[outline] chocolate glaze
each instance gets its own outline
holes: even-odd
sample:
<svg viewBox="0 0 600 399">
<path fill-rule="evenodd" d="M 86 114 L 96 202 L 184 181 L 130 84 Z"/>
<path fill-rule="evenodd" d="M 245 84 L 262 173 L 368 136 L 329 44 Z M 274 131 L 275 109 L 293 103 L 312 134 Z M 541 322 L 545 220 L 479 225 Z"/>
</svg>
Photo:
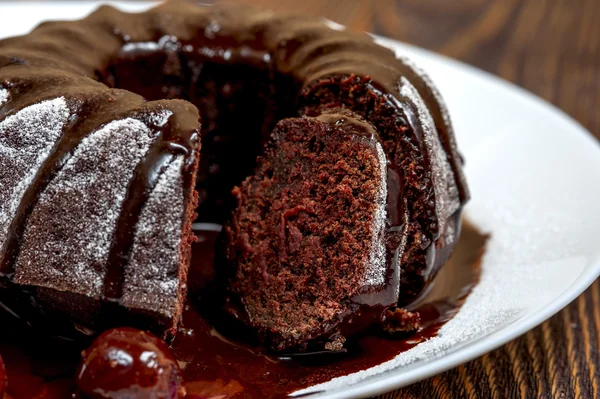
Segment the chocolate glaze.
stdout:
<svg viewBox="0 0 600 399">
<path fill-rule="evenodd" d="M 185 387 L 190 398 L 221 396 L 228 398 L 282 398 L 293 391 L 380 364 L 436 335 L 439 328 L 457 312 L 466 296 L 477 282 L 479 274 L 479 262 L 483 253 L 486 238 L 467 222 L 452 258 L 441 272 L 428 292 L 408 307 L 421 313 L 423 326 L 415 335 L 393 338 L 371 330 L 352 339 L 345 352 L 310 354 L 291 353 L 278 355 L 266 352 L 243 327 L 228 324 L 214 307 L 201 306 L 203 301 L 211 302 L 210 282 L 214 279 L 213 250 L 218 233 L 214 231 L 198 231 L 199 242 L 194 245 L 190 278 L 193 284 L 189 289 L 200 302 L 189 302 L 184 313 L 183 323 L 171 347 L 181 369 Z M 0 355 L 5 361 L 9 377 L 8 394 L 24 399 L 35 397 L 39 399 L 66 397 L 75 390 L 75 375 L 81 351 L 90 341 L 77 342 L 53 339 L 39 335 L 39 331 L 21 326 L 19 321 L 0 311 L 0 322 L 5 327 L 0 332 Z M 25 395 L 15 395 L 26 388 L 30 390 Z"/>
<path fill-rule="evenodd" d="M 192 134 L 183 138 L 186 142 L 181 143 L 177 138 L 177 131 L 180 127 L 173 127 L 174 121 L 169 121 L 162 130 L 159 139 L 155 141 L 142 163 L 138 166 L 124 202 L 125 205 L 121 213 L 108 262 L 108 266 L 104 286 L 106 301 L 117 302 L 121 299 L 124 274 L 124 267 L 133 239 L 133 231 L 137 223 L 141 210 L 165 168 L 177 154 L 184 155 L 188 161 L 187 170 L 191 172 L 198 160 L 190 154 L 191 149 L 198 147 L 199 138 L 196 125 L 188 126 Z M 187 189 L 186 197 L 191 195 L 191 191 L 195 182 L 189 178 L 191 173 L 188 173 L 188 183 L 183 185 Z"/>
</svg>

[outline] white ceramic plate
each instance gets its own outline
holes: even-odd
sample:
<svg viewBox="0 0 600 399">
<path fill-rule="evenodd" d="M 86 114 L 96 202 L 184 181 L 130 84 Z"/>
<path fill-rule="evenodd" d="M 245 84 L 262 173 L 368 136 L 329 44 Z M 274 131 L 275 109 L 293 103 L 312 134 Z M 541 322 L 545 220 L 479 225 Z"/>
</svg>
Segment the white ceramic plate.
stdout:
<svg viewBox="0 0 600 399">
<path fill-rule="evenodd" d="M 444 326 L 437 337 L 421 344 L 391 361 L 368 370 L 307 389 L 300 393 L 321 392 L 312 397 L 333 399 L 371 396 L 412 383 L 464 363 L 500 346 L 533 328 L 560 310 L 587 288 L 600 275 L 600 212 L 597 205 L 600 194 L 600 148 L 595 140 L 577 123 L 562 112 L 524 90 L 471 67 L 417 48 L 382 38 L 382 43 L 411 58 L 429 73 L 447 101 L 456 129 L 459 146 L 467 162 L 466 171 L 473 198 L 467 209 L 467 217 L 483 230 L 492 233 L 482 267 L 482 279 L 456 317 Z M 2 3 L 0 7 L 0 37 L 25 33 L 43 19 L 79 19 L 95 8 L 96 3 Z M 121 3 L 121 7 L 132 11 L 147 8 L 144 4 Z"/>
</svg>

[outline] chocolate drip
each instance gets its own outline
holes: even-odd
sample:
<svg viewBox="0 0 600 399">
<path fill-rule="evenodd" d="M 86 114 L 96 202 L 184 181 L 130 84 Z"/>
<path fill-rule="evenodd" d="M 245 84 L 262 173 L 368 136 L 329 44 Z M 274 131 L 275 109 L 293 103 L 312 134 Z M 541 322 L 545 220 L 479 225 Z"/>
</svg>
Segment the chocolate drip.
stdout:
<svg viewBox="0 0 600 399">
<path fill-rule="evenodd" d="M 118 302 L 122 295 L 125 268 L 133 241 L 134 232 L 139 219 L 139 215 L 143 206 L 157 183 L 159 175 L 168 165 L 174 157 L 175 149 L 181 151 L 181 147 L 177 148 L 164 141 L 161 135 L 150 149 L 146 157 L 137 167 L 127 192 L 122 209 L 113 238 L 108 258 L 104 284 L 104 299 L 110 302 Z M 188 151 L 183 151 L 184 155 Z"/>
<path fill-rule="evenodd" d="M 188 125 L 183 128 L 179 123 L 178 116 L 172 115 L 163 128 L 154 126 L 162 131 L 151 147 L 147 155 L 135 170 L 133 179 L 130 183 L 113 238 L 108 258 L 104 284 L 104 297 L 107 302 L 118 302 L 122 296 L 125 268 L 133 242 L 135 230 L 139 220 L 139 216 L 144 205 L 155 187 L 162 172 L 177 155 L 183 155 L 186 159 L 187 168 L 189 168 L 196 158 L 194 151 L 199 140 L 198 131 L 198 122 L 189 117 L 183 123 Z M 186 182 L 186 198 L 190 195 L 190 182 Z"/>
</svg>

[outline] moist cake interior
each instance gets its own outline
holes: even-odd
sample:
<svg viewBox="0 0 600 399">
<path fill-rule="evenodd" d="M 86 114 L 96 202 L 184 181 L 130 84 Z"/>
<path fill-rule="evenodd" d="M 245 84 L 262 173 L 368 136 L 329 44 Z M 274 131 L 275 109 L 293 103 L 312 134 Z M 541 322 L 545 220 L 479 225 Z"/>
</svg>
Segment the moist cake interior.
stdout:
<svg viewBox="0 0 600 399">
<path fill-rule="evenodd" d="M 226 309 L 234 316 L 247 315 L 245 323 L 253 326 L 264 343 L 274 351 L 305 350 L 308 343 L 322 338 L 321 346 L 330 350 L 341 350 L 350 329 L 359 330 L 371 324 L 379 324 L 382 311 L 397 301 L 397 291 L 384 289 L 391 283 L 386 262 L 384 240 L 386 221 L 385 213 L 387 190 L 386 173 L 387 161 L 377 134 L 371 125 L 347 112 L 328 112 L 317 116 L 284 119 L 277 124 L 253 174 L 233 190 L 237 203 L 230 220 L 225 227 L 225 261 L 219 268 L 230 280 L 225 285 L 229 301 Z M 369 296 L 374 291 L 379 293 L 381 306 L 363 307 L 360 316 L 357 312 L 359 295 Z"/>
</svg>

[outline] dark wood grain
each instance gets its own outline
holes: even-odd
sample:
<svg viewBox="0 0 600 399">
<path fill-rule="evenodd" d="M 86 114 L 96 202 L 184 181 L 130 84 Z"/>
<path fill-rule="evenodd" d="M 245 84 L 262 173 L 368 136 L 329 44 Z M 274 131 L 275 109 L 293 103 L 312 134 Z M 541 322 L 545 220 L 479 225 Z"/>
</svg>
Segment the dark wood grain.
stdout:
<svg viewBox="0 0 600 399">
<path fill-rule="evenodd" d="M 600 0 L 398 0 L 246 0 L 278 11 L 291 11 L 323 16 L 358 30 L 366 30 L 418 45 L 474 65 L 522 86 L 564 110 L 600 138 Z M 503 347 L 467 364 L 397 391 L 382 395 L 379 399 L 430 398 L 600 398 L 600 284 L 597 280 L 583 295 L 561 312 L 539 327 Z"/>
</svg>

